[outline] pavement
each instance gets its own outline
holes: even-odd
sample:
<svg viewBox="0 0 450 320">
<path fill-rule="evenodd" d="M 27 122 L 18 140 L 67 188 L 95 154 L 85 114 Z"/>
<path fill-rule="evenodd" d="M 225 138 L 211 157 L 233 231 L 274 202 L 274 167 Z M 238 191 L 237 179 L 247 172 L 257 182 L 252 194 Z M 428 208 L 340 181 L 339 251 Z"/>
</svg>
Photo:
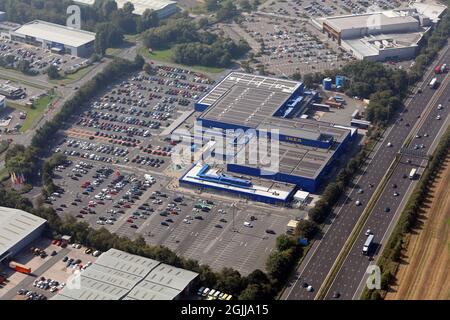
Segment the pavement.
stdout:
<svg viewBox="0 0 450 320">
<path fill-rule="evenodd" d="M 428 83 L 434 75 L 432 71 L 436 61 L 430 68 L 421 85 L 423 92 L 406 101 L 406 105 L 402 115 L 403 120 L 392 126 L 386 132 L 383 138 L 374 149 L 362 170 L 362 174 L 355 177 L 353 187 L 344 194 L 338 202 L 330 216 L 323 231 L 321 239 L 317 240 L 297 270 L 295 278 L 291 280 L 283 294 L 281 299 L 294 300 L 314 299 L 319 289 L 322 285 L 366 206 L 375 191 L 375 187 L 370 188 L 369 184 L 377 186 L 381 181 L 405 141 L 414 127 L 415 123 L 419 121 L 418 114 L 425 113 L 427 105 L 435 94 L 442 95 L 447 87 L 441 86 L 436 90 L 428 89 Z M 349 263 L 354 267 L 348 269 L 342 277 L 339 287 L 342 298 L 351 298 L 361 280 L 360 274 L 351 274 L 357 268 L 364 273 L 367 268 L 362 268 L 364 264 L 358 265 L 361 261 Z M 407 187 L 408 179 L 400 179 L 395 174 L 392 179 L 401 181 L 400 197 L 396 197 L 396 204 L 392 203 L 391 213 L 388 220 L 385 215 L 380 219 L 380 207 L 373 211 L 376 215 L 369 218 L 371 229 L 377 230 L 387 226 L 384 221 L 390 222 Z M 431 138 L 444 122 L 444 116 L 441 122 L 427 120 L 421 125 L 422 133 L 427 132 Z M 449 47 L 447 46 L 441 55 L 439 60 L 450 61 Z M 314 288 L 313 292 L 306 291 L 302 286 L 305 281 Z M 408 167 L 400 167 L 396 174 L 405 172 Z M 356 192 L 360 187 L 365 191 L 361 195 Z M 362 201 L 362 206 L 355 206 L 356 200 Z M 362 245 L 356 249 L 361 256 Z M 385 147 L 388 142 L 393 143 L 391 148 Z M 347 282 L 353 282 L 358 283 L 352 287 Z M 427 106 L 435 109 L 437 104 Z M 438 78 L 441 82 L 443 78 L 441 74 Z M 361 235 L 357 243 L 363 240 Z M 379 243 L 381 247 L 381 239 L 376 239 Z M 409 128 L 404 124 L 410 123 Z M 373 222 L 376 218 L 379 222 Z M 417 161 L 412 163 L 417 165 Z M 385 199 L 378 203 L 383 203 Z"/>
</svg>

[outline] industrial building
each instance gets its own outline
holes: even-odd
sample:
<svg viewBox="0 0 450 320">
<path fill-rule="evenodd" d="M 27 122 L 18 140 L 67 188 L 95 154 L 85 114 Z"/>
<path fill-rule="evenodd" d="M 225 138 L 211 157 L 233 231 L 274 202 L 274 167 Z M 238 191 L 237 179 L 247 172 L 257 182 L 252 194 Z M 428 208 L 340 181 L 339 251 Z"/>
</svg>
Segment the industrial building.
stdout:
<svg viewBox="0 0 450 320">
<path fill-rule="evenodd" d="M 300 189 L 311 192 L 316 191 L 321 182 L 332 167 L 335 159 L 345 150 L 356 134 L 356 129 L 334 125 L 335 124 L 307 119 L 303 115 L 319 98 L 315 91 L 307 90 L 301 82 L 235 72 L 231 72 L 220 81 L 195 104 L 195 110 L 201 113 L 197 120 L 205 134 L 212 128 L 225 131 L 236 129 L 246 133 L 241 136 L 236 135 L 232 150 L 221 154 L 211 147 L 208 153 L 225 160 L 226 165 L 219 168 L 204 165 L 205 159 L 195 164 L 180 180 L 181 185 L 193 185 L 200 187 L 226 190 L 257 201 L 273 203 L 290 201 L 296 190 Z M 276 133 L 278 143 L 276 153 L 276 164 L 270 162 L 270 156 L 257 162 L 248 161 L 251 157 L 251 146 L 260 144 L 269 145 Z M 271 185 L 263 187 L 246 176 L 248 176 L 284 184 L 282 188 Z M 215 137 L 216 142 L 221 137 Z"/>
<path fill-rule="evenodd" d="M 133 13 L 137 15 L 141 15 L 147 10 L 152 10 L 157 13 L 159 18 L 165 18 L 177 12 L 178 9 L 176 1 L 166 0 L 115 0 L 119 9 L 121 8 L 128 2 L 132 3 L 134 7 Z M 75 3 L 86 5 L 94 5 L 95 0 L 75 0 Z"/>
<path fill-rule="evenodd" d="M 197 278 L 198 274 L 194 272 L 174 267 L 155 260 L 131 254 L 115 249 L 110 249 L 99 257 L 94 263 L 79 274 L 80 286 L 77 288 L 67 286 L 51 299 L 56 300 L 169 300 L 180 299 L 185 295 L 190 294 L 195 279 Z"/>
<path fill-rule="evenodd" d="M 11 40 L 21 42 L 51 50 L 53 52 L 63 54 L 67 54 L 80 57 L 88 57 L 94 53 L 95 33 L 90 32 L 69 27 L 38 20 L 35 20 L 11 31 L 10 36 Z"/>
<path fill-rule="evenodd" d="M 13 100 L 14 99 L 22 99 L 26 97 L 26 95 L 25 91 L 21 88 L 15 87 L 11 85 L 6 83 L 2 83 L 1 85 L 0 83 L 0 95 L 2 95 L 9 99 Z"/>
<path fill-rule="evenodd" d="M 6 108 L 6 97 L 2 95 L 0 95 L 0 109 L 4 108 L 5 106 Z"/>
<path fill-rule="evenodd" d="M 0 262 L 6 261 L 12 258 L 19 253 L 22 249 L 28 245 L 41 235 L 46 225 L 46 220 L 25 211 L 6 207 L 0 207 Z"/>
<path fill-rule="evenodd" d="M 362 14 L 337 16 L 322 18 L 315 23 L 322 26 L 322 32 L 328 35 L 329 38 L 335 41 L 356 58 L 361 60 L 380 61 L 384 61 L 390 59 L 409 59 L 414 57 L 423 35 L 438 21 L 438 17 L 442 14 L 441 8 L 422 7 L 417 8 L 413 7 L 386 11 L 374 12 L 370 12 Z"/>
</svg>

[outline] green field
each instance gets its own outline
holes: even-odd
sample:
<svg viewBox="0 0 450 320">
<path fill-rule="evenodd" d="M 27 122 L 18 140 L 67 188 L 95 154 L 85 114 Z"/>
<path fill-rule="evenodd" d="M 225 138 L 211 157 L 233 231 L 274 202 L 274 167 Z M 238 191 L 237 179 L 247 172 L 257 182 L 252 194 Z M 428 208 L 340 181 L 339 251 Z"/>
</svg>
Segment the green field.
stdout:
<svg viewBox="0 0 450 320">
<path fill-rule="evenodd" d="M 20 127 L 20 132 L 26 132 L 35 122 L 40 115 L 45 111 L 47 107 L 56 97 L 51 95 L 46 95 L 34 102 L 34 106 L 35 107 L 31 108 L 14 103 L 8 102 L 7 105 L 17 110 L 27 113 L 27 116 L 21 128 Z"/>
<path fill-rule="evenodd" d="M 226 69 L 215 67 L 210 67 L 195 65 L 192 66 L 188 65 L 183 65 L 175 63 L 172 60 L 173 49 L 159 50 L 154 50 L 151 54 L 146 47 L 144 47 L 139 50 L 139 54 L 148 59 L 163 62 L 167 62 L 184 68 L 188 68 L 198 72 L 215 73 L 221 73 Z"/>
</svg>

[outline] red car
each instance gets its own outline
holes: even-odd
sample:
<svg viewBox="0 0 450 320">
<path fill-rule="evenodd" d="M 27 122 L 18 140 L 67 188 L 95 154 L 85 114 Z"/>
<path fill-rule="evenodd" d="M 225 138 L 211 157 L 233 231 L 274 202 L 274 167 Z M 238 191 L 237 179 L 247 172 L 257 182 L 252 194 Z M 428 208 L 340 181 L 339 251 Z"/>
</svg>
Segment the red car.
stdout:
<svg viewBox="0 0 450 320">
<path fill-rule="evenodd" d="M 123 205 L 124 208 L 130 208 L 132 207 L 128 204 Z"/>
<path fill-rule="evenodd" d="M 61 241 L 59 239 L 57 242 L 56 240 L 56 245 L 59 246 L 61 245 Z"/>
<path fill-rule="evenodd" d="M 130 217 L 129 219 L 127 219 L 128 224 L 129 223 L 133 223 L 133 221 Z"/>
<path fill-rule="evenodd" d="M 53 245 L 56 245 L 57 241 L 55 238 L 52 242 Z"/>
</svg>

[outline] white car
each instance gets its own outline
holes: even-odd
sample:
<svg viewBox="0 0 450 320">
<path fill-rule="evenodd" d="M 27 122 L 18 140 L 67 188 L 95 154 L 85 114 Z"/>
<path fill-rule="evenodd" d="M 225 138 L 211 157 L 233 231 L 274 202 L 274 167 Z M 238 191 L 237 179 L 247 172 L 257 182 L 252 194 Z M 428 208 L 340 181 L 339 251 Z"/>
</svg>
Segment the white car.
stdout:
<svg viewBox="0 0 450 320">
<path fill-rule="evenodd" d="M 249 222 L 244 222 L 244 226 L 250 228 L 252 228 L 252 224 Z"/>
<path fill-rule="evenodd" d="M 367 236 L 368 236 L 372 233 L 370 229 L 367 229 L 366 233 L 364 234 Z"/>
<path fill-rule="evenodd" d="M 358 199 L 355 203 L 356 206 L 360 206 L 362 204 Z"/>
<path fill-rule="evenodd" d="M 438 110 L 442 110 L 443 109 L 442 104 L 439 104 L 437 108 Z"/>
<path fill-rule="evenodd" d="M 436 120 L 440 120 L 441 118 L 440 114 L 439 116 L 438 114 L 436 117 Z"/>
<path fill-rule="evenodd" d="M 388 142 L 387 145 L 387 147 L 392 147 L 392 143 L 390 142 Z"/>
</svg>

